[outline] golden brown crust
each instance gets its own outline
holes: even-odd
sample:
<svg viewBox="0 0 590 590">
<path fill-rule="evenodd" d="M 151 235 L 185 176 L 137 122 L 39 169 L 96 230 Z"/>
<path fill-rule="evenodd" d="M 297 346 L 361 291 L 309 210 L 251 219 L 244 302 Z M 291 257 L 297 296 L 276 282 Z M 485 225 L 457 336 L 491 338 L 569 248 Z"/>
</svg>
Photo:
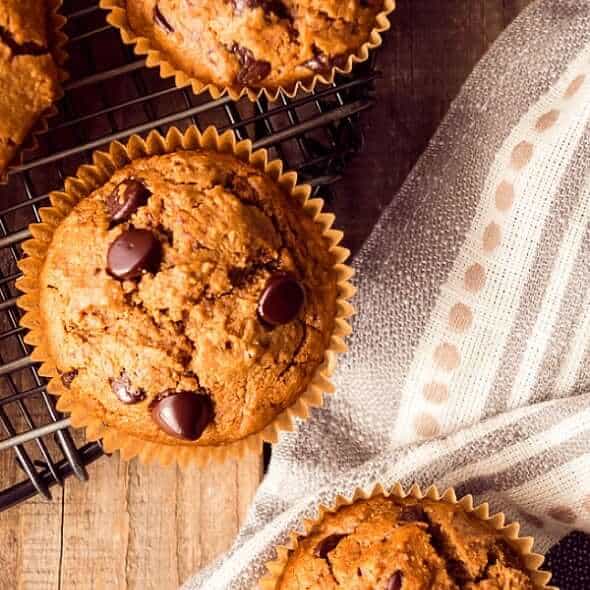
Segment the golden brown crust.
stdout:
<svg viewBox="0 0 590 590">
<path fill-rule="evenodd" d="M 259 431 L 302 394 L 322 360 L 335 322 L 337 289 L 330 252 L 312 220 L 268 177 L 231 156 L 201 151 L 185 152 L 137 160 L 115 174 L 109 182 L 82 201 L 57 228 L 44 265 L 41 280 L 40 310 L 50 353 L 60 372 L 75 372 L 70 391 L 105 423 L 144 440 L 170 444 L 193 444 L 165 435 L 150 418 L 149 405 L 164 390 L 205 390 L 213 401 L 215 418 L 196 445 L 223 445 Z M 120 281 L 111 277 L 104 268 L 108 247 L 129 223 L 109 227 L 105 201 L 119 183 L 130 176 L 141 180 L 151 192 L 150 200 L 130 218 L 130 225 L 155 231 L 163 247 L 163 261 L 156 274 L 144 274 L 139 281 Z M 279 271 L 288 271 L 304 284 L 307 296 L 305 306 L 296 320 L 271 330 L 261 324 L 256 315 L 258 300 L 269 278 Z M 136 405 L 123 405 L 112 392 L 111 381 L 123 372 L 147 397 Z"/>
<path fill-rule="evenodd" d="M 58 71 L 49 48 L 47 25 L 48 21 L 48 8 L 46 3 L 35 0 L 0 0 L 0 87 L 2 91 L 0 95 L 0 174 L 4 171 L 40 116 L 51 107 L 58 94 Z"/>
<path fill-rule="evenodd" d="M 498 531 L 477 518 L 466 513 L 461 506 L 440 501 L 377 497 L 367 500 L 361 500 L 327 515 L 298 546 L 291 554 L 278 586 L 279 590 L 333 590 L 341 588 L 348 590 L 470 590 L 533 590 L 533 585 L 519 558 Z"/>
<path fill-rule="evenodd" d="M 367 41 L 376 23 L 376 15 L 384 9 L 384 0 L 215 0 L 206 2 L 197 0 L 127 0 L 128 20 L 134 32 L 151 40 L 154 46 L 162 51 L 174 66 L 206 84 L 210 83 L 239 91 L 243 88 L 292 89 L 297 81 L 309 80 L 319 73 L 328 74 L 336 66 L 343 67 L 348 56 L 355 53 Z"/>
</svg>

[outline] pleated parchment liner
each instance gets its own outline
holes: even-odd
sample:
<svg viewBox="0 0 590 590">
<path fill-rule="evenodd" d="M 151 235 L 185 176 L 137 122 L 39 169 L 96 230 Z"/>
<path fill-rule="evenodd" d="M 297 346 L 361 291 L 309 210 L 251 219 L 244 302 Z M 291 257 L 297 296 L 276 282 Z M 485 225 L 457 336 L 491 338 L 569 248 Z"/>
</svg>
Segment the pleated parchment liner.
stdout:
<svg viewBox="0 0 590 590">
<path fill-rule="evenodd" d="M 63 0 L 48 0 L 49 17 L 48 22 L 48 38 L 49 50 L 52 55 L 57 68 L 58 78 L 58 85 L 56 97 L 52 106 L 42 114 L 32 127 L 23 143 L 18 150 L 11 163 L 24 163 L 25 157 L 38 148 L 37 136 L 46 133 L 49 127 L 48 121 L 59 112 L 55 104 L 64 96 L 63 83 L 68 79 L 69 75 L 65 67 L 68 57 L 66 50 L 68 38 L 64 31 L 67 20 L 60 12 Z M 0 183 L 6 183 L 10 165 L 0 175 Z"/>
<path fill-rule="evenodd" d="M 539 569 L 544 561 L 544 556 L 532 552 L 534 543 L 533 537 L 519 537 L 520 526 L 517 522 L 507 524 L 504 513 L 491 514 L 487 502 L 474 507 L 473 497 L 468 495 L 458 499 L 454 489 L 448 488 L 442 495 L 434 484 L 424 491 L 415 483 L 407 492 L 399 482 L 389 489 L 379 484 L 366 489 L 357 488 L 351 497 L 337 496 L 331 506 L 319 506 L 317 519 L 304 520 L 302 532 L 291 532 L 287 544 L 276 547 L 276 558 L 266 564 L 267 573 L 260 581 L 259 586 L 260 590 L 276 590 L 287 565 L 290 552 L 298 548 L 299 540 L 311 534 L 315 527 L 321 523 L 326 514 L 337 512 L 340 508 L 354 504 L 356 501 L 369 499 L 379 496 L 403 498 L 429 499 L 460 505 L 466 512 L 490 525 L 502 534 L 508 543 L 520 556 L 523 564 L 532 580 L 536 590 L 559 590 L 555 587 L 548 585 L 551 577 L 550 573 Z"/>
<path fill-rule="evenodd" d="M 165 53 L 152 45 L 150 39 L 136 34 L 131 27 L 127 16 L 126 0 L 100 0 L 100 7 L 110 11 L 107 20 L 110 24 L 119 29 L 124 43 L 135 45 L 135 54 L 146 56 L 146 66 L 151 67 L 159 67 L 161 78 L 174 77 L 175 85 L 180 88 L 191 86 L 195 95 L 208 91 L 214 100 L 227 94 L 234 102 L 246 95 L 252 102 L 263 96 L 272 101 L 276 101 L 281 92 L 292 99 L 300 90 L 312 93 L 318 83 L 332 84 L 337 74 L 350 74 L 355 64 L 367 61 L 370 51 L 382 45 L 382 34 L 391 27 L 389 16 L 396 8 L 396 0 L 383 0 L 383 10 L 376 15 L 375 26 L 370 33 L 367 41 L 361 45 L 357 51 L 349 56 L 344 67 L 333 67 L 329 72 L 315 75 L 307 79 L 298 81 L 291 87 L 266 89 L 268 88 L 249 87 L 237 88 L 202 81 L 184 72 L 168 61 Z"/>
<path fill-rule="evenodd" d="M 281 431 L 292 430 L 294 418 L 307 419 L 310 407 L 319 406 L 323 403 L 323 393 L 335 390 L 330 380 L 338 354 L 347 350 L 344 340 L 351 330 L 347 320 L 354 313 L 349 301 L 355 291 L 349 280 L 354 272 L 345 264 L 350 252 L 339 245 L 343 236 L 342 232 L 332 229 L 334 214 L 322 213 L 323 199 L 310 198 L 311 186 L 297 184 L 296 172 L 283 172 L 282 162 L 278 160 L 269 161 L 267 150 L 252 151 L 252 143 L 248 139 L 238 143 L 232 131 L 219 135 L 213 126 L 201 134 L 194 125 L 182 134 L 177 128 L 170 129 L 165 137 L 153 130 L 145 140 L 138 136 L 132 136 L 126 146 L 116 141 L 110 145 L 108 153 L 98 151 L 93 154 L 93 164 L 80 166 L 75 178 L 67 178 L 64 192 L 53 192 L 50 196 L 52 206 L 40 210 L 41 222 L 30 226 L 33 238 L 22 245 L 27 256 L 18 263 L 23 273 L 16 286 L 24 293 L 18 300 L 19 306 L 26 312 L 20 323 L 31 330 L 24 340 L 35 347 L 31 359 L 41 363 L 40 374 L 51 379 L 47 391 L 59 397 L 57 404 L 59 410 L 70 413 L 73 426 L 86 428 L 86 435 L 89 440 L 102 439 L 105 450 L 109 453 L 119 449 L 124 460 L 138 455 L 143 462 L 157 460 L 164 465 L 176 461 L 183 467 L 192 462 L 203 465 L 211 461 L 220 462 L 230 458 L 239 458 L 247 452 L 260 452 L 263 441 L 275 443 Z M 40 303 L 39 277 L 55 229 L 79 201 L 107 182 L 114 172 L 136 159 L 179 151 L 205 149 L 232 154 L 274 179 L 301 207 L 301 213 L 311 216 L 326 241 L 333 259 L 337 285 L 336 316 L 332 335 L 323 360 L 306 389 L 292 406 L 282 412 L 264 430 L 223 446 L 200 446 L 193 444 L 164 445 L 146 441 L 118 429 L 116 425 L 106 424 L 94 415 L 84 403 L 84 396 L 75 396 L 62 383 L 50 354 L 42 328 L 39 309 Z"/>
</svg>

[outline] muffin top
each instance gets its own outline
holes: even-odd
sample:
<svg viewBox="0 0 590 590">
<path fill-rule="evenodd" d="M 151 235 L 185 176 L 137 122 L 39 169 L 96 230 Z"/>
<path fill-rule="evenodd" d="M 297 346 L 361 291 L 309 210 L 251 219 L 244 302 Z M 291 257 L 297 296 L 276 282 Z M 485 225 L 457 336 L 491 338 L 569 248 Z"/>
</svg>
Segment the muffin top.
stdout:
<svg viewBox="0 0 590 590">
<path fill-rule="evenodd" d="M 297 81 L 309 79 L 317 74 L 328 74 L 335 66 L 344 67 L 349 55 L 355 53 L 367 41 L 376 24 L 376 15 L 384 9 L 384 0 L 127 0 L 128 21 L 136 34 L 149 38 L 175 67 L 204 82 L 240 90 L 245 87 L 292 88 Z"/>
<path fill-rule="evenodd" d="M 58 72 L 49 48 L 48 26 L 49 18 L 48 6 L 45 1 L 33 0 L 0 0 L 0 86 L 3 90 L 0 94 L 0 174 L 5 170 L 18 149 L 38 119 L 51 105 L 58 95 Z"/>
<path fill-rule="evenodd" d="M 260 431 L 304 392 L 321 364 L 334 327 L 338 291 L 332 255 L 318 225 L 270 177 L 230 155 L 203 151 L 188 151 L 136 160 L 114 174 L 109 182 L 78 203 L 55 231 L 41 274 L 40 303 L 42 324 L 51 356 L 70 395 L 106 424 L 143 440 L 167 444 L 221 445 Z"/>
<path fill-rule="evenodd" d="M 369 500 L 359 501 L 325 517 L 289 556 L 288 563 L 278 586 L 279 590 L 327 590 L 341 588 L 348 590 L 532 590 L 534 586 L 515 551 L 499 532 L 483 521 L 465 512 L 460 506 L 441 501 L 388 498 L 378 496 Z"/>
</svg>

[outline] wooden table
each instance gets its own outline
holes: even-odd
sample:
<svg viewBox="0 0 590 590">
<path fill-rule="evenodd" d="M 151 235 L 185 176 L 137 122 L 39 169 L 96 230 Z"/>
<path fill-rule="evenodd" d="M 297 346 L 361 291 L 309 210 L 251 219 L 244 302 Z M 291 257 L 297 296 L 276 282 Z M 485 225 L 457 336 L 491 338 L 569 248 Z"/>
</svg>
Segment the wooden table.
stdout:
<svg viewBox="0 0 590 590">
<path fill-rule="evenodd" d="M 63 490 L 56 489 L 51 503 L 38 498 L 0 515 L 0 590 L 127 590 L 173 590 L 194 571 L 210 562 L 229 546 L 244 518 L 263 471 L 261 458 L 255 456 L 238 464 L 183 471 L 123 463 L 117 455 L 89 466 L 90 484 L 68 479 Z M 364 117 L 367 141 L 364 152 L 351 164 L 345 180 L 339 185 L 334 206 L 341 227 L 346 231 L 349 246 L 356 251 L 422 151 L 476 62 L 491 43 L 530 0 L 401 0 L 378 60 L 385 77 L 378 83 L 379 104 Z M 10 467 L 0 461 L 0 471 Z"/>
</svg>

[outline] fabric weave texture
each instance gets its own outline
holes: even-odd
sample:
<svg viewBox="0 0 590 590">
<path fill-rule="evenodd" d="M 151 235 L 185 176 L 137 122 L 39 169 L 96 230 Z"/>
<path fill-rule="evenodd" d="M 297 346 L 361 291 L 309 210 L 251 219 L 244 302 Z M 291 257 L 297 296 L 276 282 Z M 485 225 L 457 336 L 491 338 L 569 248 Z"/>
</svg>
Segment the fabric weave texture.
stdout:
<svg viewBox="0 0 590 590">
<path fill-rule="evenodd" d="M 245 525 L 229 553 L 185 584 L 185 590 L 254 589 L 277 545 L 307 517 L 315 516 L 319 503 L 330 504 L 337 493 L 350 497 L 357 487 L 370 488 L 373 483 L 455 487 L 459 495 L 470 493 L 523 525 L 522 534 L 536 537 L 535 551 L 544 552 L 573 529 L 590 532 L 590 2 L 576 0 L 538 0 L 520 15 L 477 66 L 427 149 L 354 261 L 358 291 L 350 348 L 335 374 L 336 393 L 306 421 L 280 439 Z"/>
</svg>

